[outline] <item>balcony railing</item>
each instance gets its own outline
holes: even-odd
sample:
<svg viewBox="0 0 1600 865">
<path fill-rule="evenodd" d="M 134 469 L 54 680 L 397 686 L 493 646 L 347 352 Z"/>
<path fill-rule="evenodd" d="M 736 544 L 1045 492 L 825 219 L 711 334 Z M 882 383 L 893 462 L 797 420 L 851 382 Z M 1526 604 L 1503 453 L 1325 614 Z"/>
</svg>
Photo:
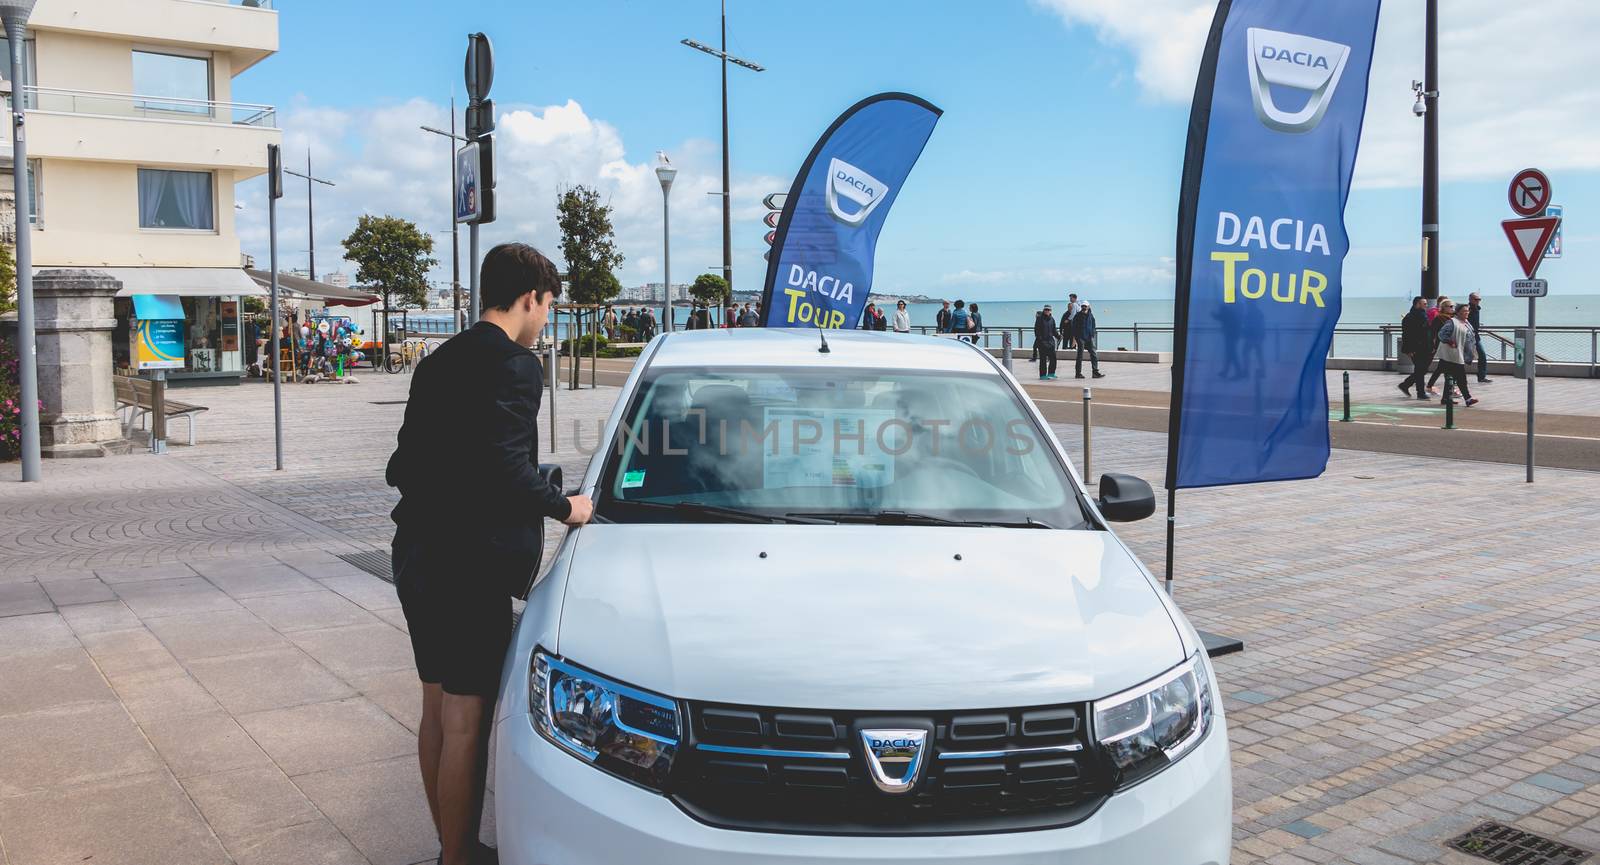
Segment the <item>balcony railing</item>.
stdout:
<svg viewBox="0 0 1600 865">
<path fill-rule="evenodd" d="M 274 107 L 266 105 L 187 99 L 174 97 L 139 95 L 39 87 L 24 87 L 25 108 L 33 110 L 114 117 L 130 117 L 198 122 L 209 122 L 270 128 L 276 128 L 276 116 Z M 206 0 L 206 2 L 224 2 L 224 0 Z"/>
<path fill-rule="evenodd" d="M 271 9 L 275 6 L 273 0 L 203 0 L 203 2 L 213 2 L 228 5 L 266 9 Z"/>
</svg>

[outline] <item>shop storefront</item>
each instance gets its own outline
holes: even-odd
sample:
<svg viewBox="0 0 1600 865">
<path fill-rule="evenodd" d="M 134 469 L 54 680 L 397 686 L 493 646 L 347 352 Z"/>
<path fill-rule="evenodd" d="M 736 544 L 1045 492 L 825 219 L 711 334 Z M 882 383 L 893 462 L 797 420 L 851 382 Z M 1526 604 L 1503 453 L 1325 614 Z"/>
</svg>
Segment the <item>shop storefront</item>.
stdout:
<svg viewBox="0 0 1600 865">
<path fill-rule="evenodd" d="M 137 375 L 131 335 L 137 318 L 134 295 L 151 295 L 175 298 L 183 310 L 184 366 L 166 373 L 173 385 L 238 384 L 246 368 L 243 299 L 265 294 L 242 270 L 217 268 L 103 268 L 124 284 L 112 304 L 116 320 L 112 341 L 113 363 L 118 373 Z"/>
</svg>

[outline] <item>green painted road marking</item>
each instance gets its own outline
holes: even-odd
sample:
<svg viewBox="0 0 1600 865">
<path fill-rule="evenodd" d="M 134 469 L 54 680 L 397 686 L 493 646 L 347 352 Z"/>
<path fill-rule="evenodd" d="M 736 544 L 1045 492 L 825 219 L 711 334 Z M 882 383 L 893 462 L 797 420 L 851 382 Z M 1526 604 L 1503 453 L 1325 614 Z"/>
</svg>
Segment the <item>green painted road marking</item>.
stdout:
<svg viewBox="0 0 1600 865">
<path fill-rule="evenodd" d="M 1435 416 L 1444 414 L 1444 407 L 1403 406 L 1380 404 L 1352 404 L 1351 409 L 1352 417 L 1374 417 L 1388 420 L 1399 421 L 1402 415 Z M 1329 414 L 1330 420 L 1341 420 L 1343 416 L 1343 408 L 1330 408 Z"/>
</svg>

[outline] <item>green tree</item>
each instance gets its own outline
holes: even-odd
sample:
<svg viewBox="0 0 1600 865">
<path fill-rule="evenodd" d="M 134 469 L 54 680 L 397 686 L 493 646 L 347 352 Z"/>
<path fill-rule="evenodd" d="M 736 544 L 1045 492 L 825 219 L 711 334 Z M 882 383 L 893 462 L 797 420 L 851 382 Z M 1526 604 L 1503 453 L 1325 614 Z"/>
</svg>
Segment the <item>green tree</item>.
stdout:
<svg viewBox="0 0 1600 865">
<path fill-rule="evenodd" d="M 560 193 L 557 200 L 558 222 L 561 233 L 561 249 L 567 268 L 570 299 L 575 303 L 593 304 L 606 302 L 620 293 L 621 287 L 613 272 L 624 261 L 624 255 L 616 248 L 610 206 L 602 203 L 597 190 L 579 185 Z"/>
<path fill-rule="evenodd" d="M 0 313 L 13 311 L 16 306 L 16 275 L 15 262 L 11 248 L 0 244 Z"/>
<path fill-rule="evenodd" d="M 432 237 L 420 231 L 414 223 L 399 217 L 364 215 L 359 218 L 357 226 L 343 242 L 346 258 L 358 264 L 357 279 L 359 283 L 376 288 L 384 297 L 386 307 L 391 306 L 394 298 L 403 305 L 426 307 L 428 291 L 427 272 L 439 262 L 431 256 L 434 244 Z"/>
<path fill-rule="evenodd" d="M 723 277 L 710 273 L 703 273 L 697 277 L 690 289 L 690 294 L 697 300 L 712 306 L 723 306 L 731 296 L 729 285 Z"/>
</svg>

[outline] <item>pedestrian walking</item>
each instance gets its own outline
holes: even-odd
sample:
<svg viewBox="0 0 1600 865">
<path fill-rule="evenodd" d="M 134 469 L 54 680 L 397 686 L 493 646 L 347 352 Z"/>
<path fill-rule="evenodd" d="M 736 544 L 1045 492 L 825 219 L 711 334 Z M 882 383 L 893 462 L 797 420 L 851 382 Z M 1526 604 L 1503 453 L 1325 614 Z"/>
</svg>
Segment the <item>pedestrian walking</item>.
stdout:
<svg viewBox="0 0 1600 865">
<path fill-rule="evenodd" d="M 1086 300 L 1081 305 L 1077 313 L 1072 320 L 1076 350 L 1076 365 L 1075 378 L 1083 379 L 1082 366 L 1085 349 L 1089 353 L 1093 378 L 1102 378 L 1106 376 L 1098 369 L 1098 357 L 1096 347 L 1097 334 L 1096 325 L 1091 306 Z"/>
<path fill-rule="evenodd" d="M 898 333 L 910 333 L 910 324 L 909 315 L 906 302 L 902 300 L 897 301 L 896 310 L 893 317 L 893 330 Z"/>
<path fill-rule="evenodd" d="M 950 332 L 950 323 L 952 315 L 951 303 L 947 300 L 942 302 L 942 308 L 936 314 L 936 333 L 944 334 Z"/>
<path fill-rule="evenodd" d="M 1057 343 L 1059 336 L 1051 307 L 1047 305 L 1037 314 L 1034 327 L 1035 343 L 1038 354 L 1038 365 L 1039 381 L 1055 380 L 1058 362 L 1057 351 Z"/>
<path fill-rule="evenodd" d="M 881 318 L 881 314 L 874 303 L 869 302 L 864 309 L 860 325 L 860 329 L 871 331 L 878 329 L 876 325 L 877 319 Z"/>
<path fill-rule="evenodd" d="M 618 317 L 613 307 L 607 306 L 603 318 L 603 326 L 607 336 L 608 341 L 614 342 L 617 338 L 619 322 Z"/>
<path fill-rule="evenodd" d="M 1469 306 L 1455 307 L 1451 317 L 1439 316 L 1444 322 L 1439 332 L 1439 345 L 1437 353 L 1439 372 L 1446 376 L 1446 392 L 1440 403 L 1446 402 L 1451 398 L 1450 389 L 1451 383 L 1460 390 L 1467 406 L 1475 405 L 1479 400 L 1472 398 L 1467 380 L 1466 366 L 1474 361 L 1476 354 L 1476 335 L 1469 322 Z"/>
<path fill-rule="evenodd" d="M 1030 354 L 1030 363 L 1037 363 L 1039 359 L 1038 340 L 1036 335 Z M 1036 310 L 1035 315 L 1035 323 L 1037 326 L 1037 321 L 1040 316 L 1044 314 L 1043 310 Z"/>
<path fill-rule="evenodd" d="M 1478 383 L 1484 384 L 1493 383 L 1493 380 L 1487 377 L 1487 357 L 1483 349 L 1481 317 L 1481 295 L 1477 292 L 1471 292 L 1469 296 L 1469 313 L 1468 320 L 1474 332 L 1475 342 L 1474 346 L 1476 354 L 1476 375 Z"/>
<path fill-rule="evenodd" d="M 1069 349 L 1075 348 L 1075 338 L 1072 334 L 1071 323 L 1081 305 L 1077 294 L 1069 293 L 1068 303 L 1063 314 L 1063 323 L 1060 329 L 1063 335 L 1064 346 Z"/>
<path fill-rule="evenodd" d="M 975 302 L 969 306 L 969 329 L 968 331 L 971 335 L 968 340 L 975 345 L 979 343 L 979 337 L 983 332 L 984 329 L 978 303 Z"/>
<path fill-rule="evenodd" d="M 1403 318 L 1401 324 L 1401 337 L 1400 352 L 1410 358 L 1414 371 L 1398 385 L 1399 389 L 1409 397 L 1414 385 L 1417 398 L 1426 400 L 1425 377 L 1433 358 L 1432 335 L 1429 326 L 1426 299 L 1419 295 L 1413 298 L 1412 305 Z"/>
<path fill-rule="evenodd" d="M 1436 357 L 1440 342 L 1440 331 L 1455 315 L 1456 305 L 1450 298 L 1441 296 L 1431 313 L 1429 324 L 1431 337 L 1430 346 Z M 1443 374 L 1436 364 L 1434 369 L 1427 383 L 1427 394 L 1435 396 L 1439 394 L 1436 385 Z"/>
<path fill-rule="evenodd" d="M 491 248 L 480 264 L 483 308 L 480 320 L 430 354 L 415 370 L 397 448 L 388 462 L 386 480 L 401 492 L 394 512 L 393 573 L 423 689 L 417 747 L 424 788 L 442 847 L 440 862 L 452 865 L 481 861 L 477 840 L 483 802 L 489 730 L 512 626 L 511 594 L 523 592 L 539 563 L 545 517 L 580 526 L 589 519 L 593 508 L 587 496 L 565 496 L 537 472 L 538 431 L 535 422 L 542 398 L 543 368 L 531 350 L 562 287 L 554 264 L 530 246 L 514 242 Z"/>
</svg>

